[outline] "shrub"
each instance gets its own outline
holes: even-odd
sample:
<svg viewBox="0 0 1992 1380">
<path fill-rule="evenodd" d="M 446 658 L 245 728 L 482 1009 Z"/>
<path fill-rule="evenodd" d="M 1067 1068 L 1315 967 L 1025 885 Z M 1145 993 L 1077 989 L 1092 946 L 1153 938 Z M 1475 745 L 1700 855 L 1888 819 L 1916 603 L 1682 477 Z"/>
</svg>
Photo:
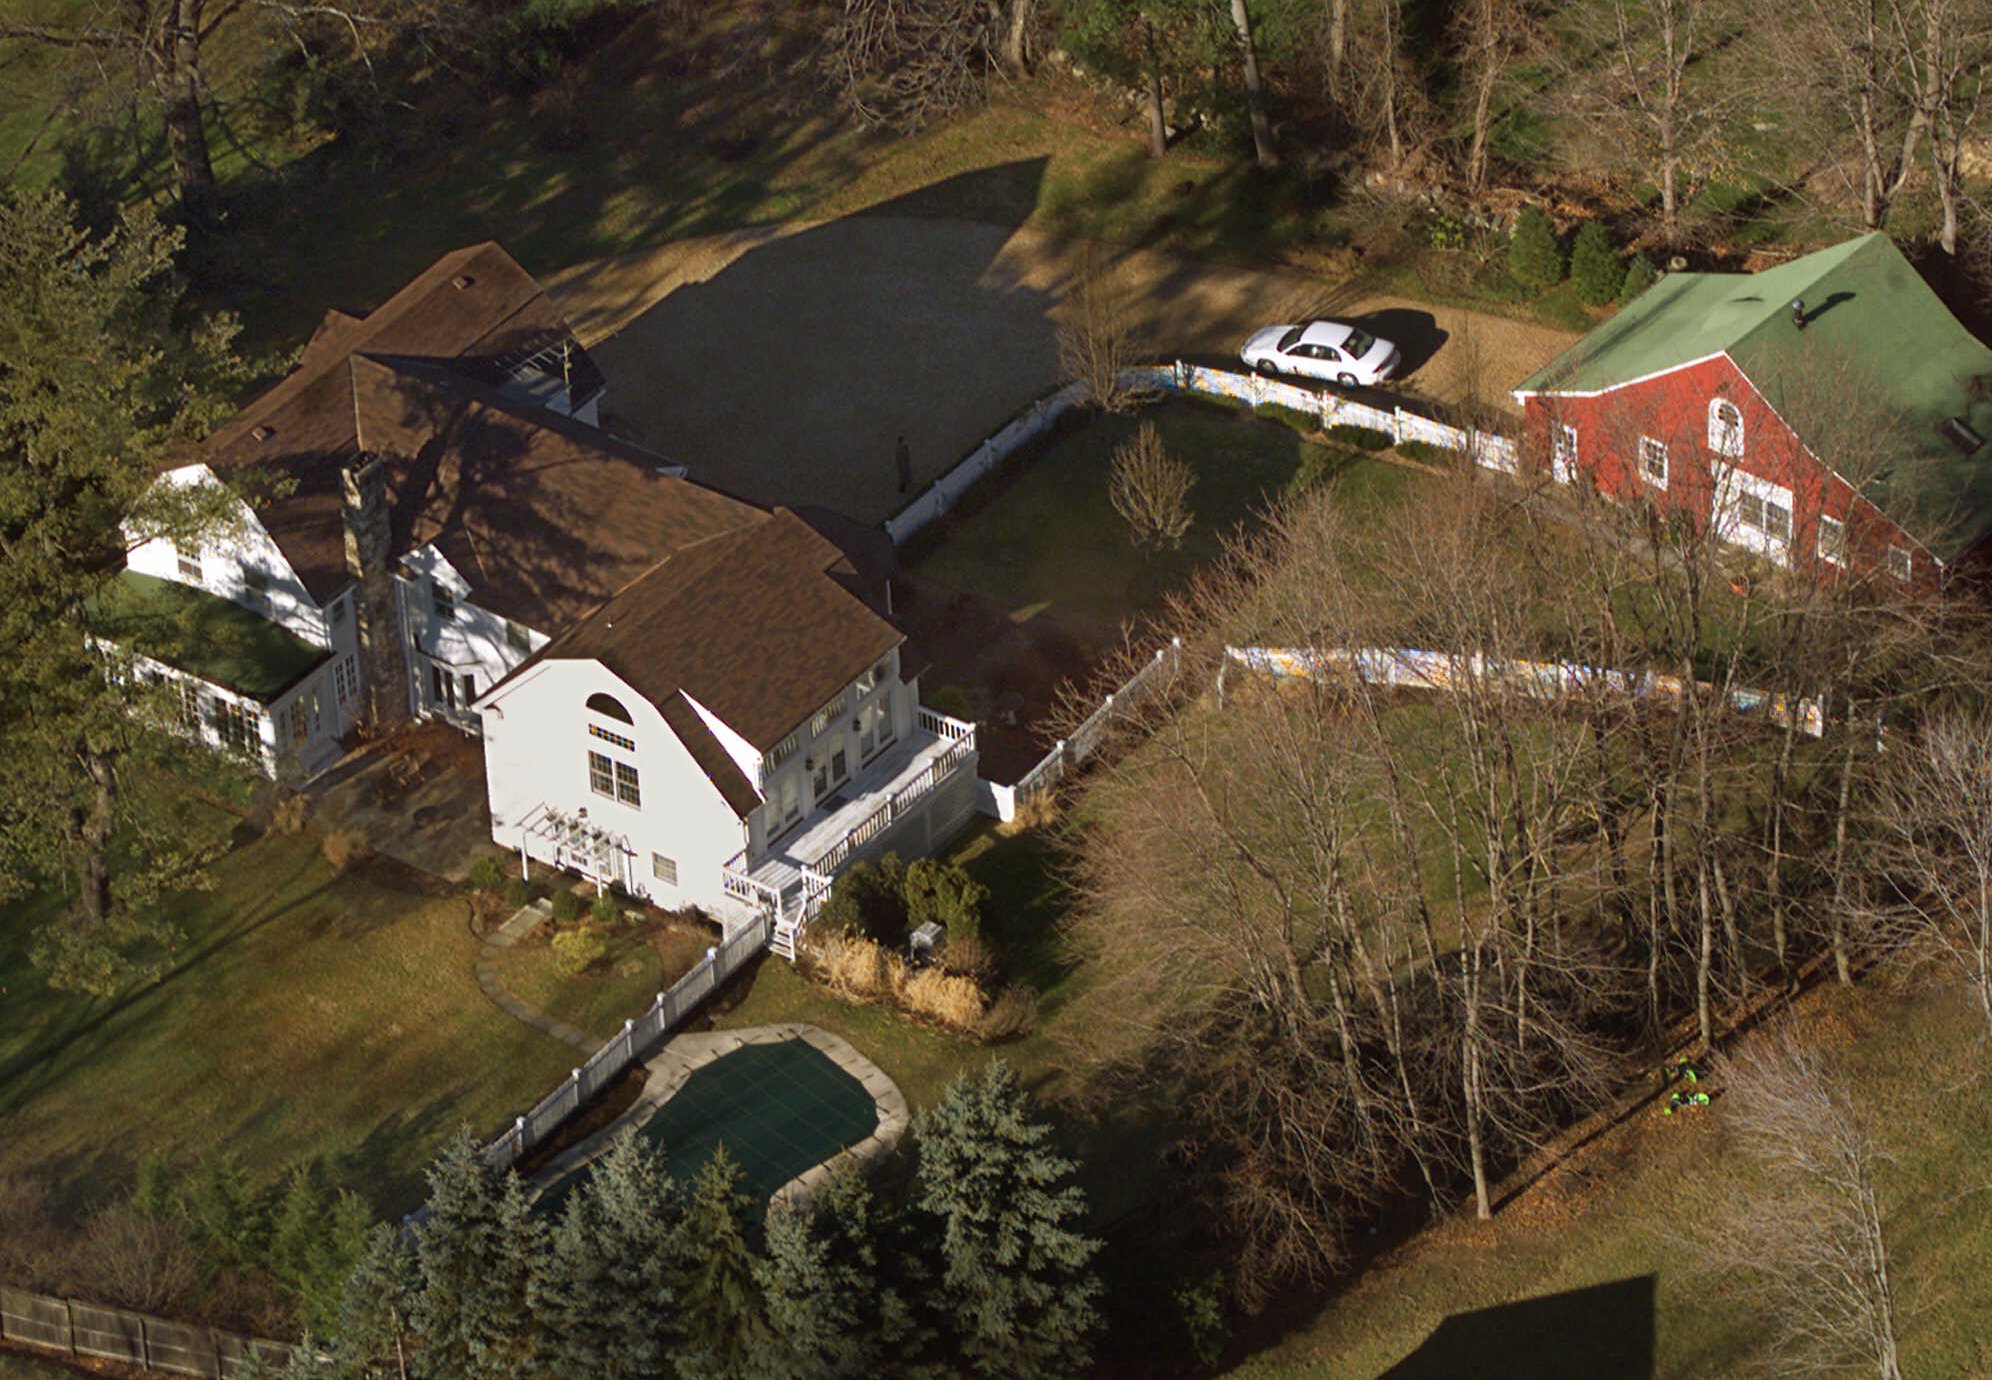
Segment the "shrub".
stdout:
<svg viewBox="0 0 1992 1380">
<path fill-rule="evenodd" d="M 905 925 L 910 929 L 929 922 L 938 922 L 947 930 L 950 942 L 980 936 L 981 908 L 990 895 L 988 889 L 957 864 L 930 858 L 918 860 L 905 869 L 902 887 L 905 907 Z"/>
<path fill-rule="evenodd" d="M 1587 221 L 1578 231 L 1573 242 L 1570 259 L 1571 278 L 1579 298 L 1586 305 L 1601 306 L 1612 302 L 1617 296 L 1624 281 L 1626 268 L 1604 227 L 1596 221 Z"/>
<path fill-rule="evenodd" d="M 507 882 L 504 893 L 506 902 L 517 909 L 531 904 L 537 898 L 535 889 L 531 882 L 522 877 L 514 877 Z"/>
<path fill-rule="evenodd" d="M 606 941 L 594 931 L 576 928 L 565 930 L 555 935 L 551 942 L 555 969 L 564 976 L 571 977 L 578 975 L 603 958 L 607 951 Z"/>
<path fill-rule="evenodd" d="M 823 979 L 834 989 L 856 999 L 874 1000 L 891 993 L 904 966 L 882 946 L 859 933 L 834 934 L 821 945 L 818 958 Z"/>
<path fill-rule="evenodd" d="M 590 905 L 590 915 L 596 922 L 607 925 L 619 922 L 623 917 L 623 908 L 617 898 L 608 892 L 604 892 L 596 897 Z"/>
<path fill-rule="evenodd" d="M 1391 433 L 1377 429 L 1348 423 L 1338 423 L 1328 428 L 1327 435 L 1332 440 L 1366 452 L 1378 452 L 1391 448 L 1395 439 Z"/>
<path fill-rule="evenodd" d="M 369 855 L 371 851 L 363 836 L 356 831 L 348 830 L 334 830 L 326 834 L 321 844 L 321 851 L 327 863 L 337 872 L 343 873 Z"/>
<path fill-rule="evenodd" d="M 1038 994 L 1034 988 L 1025 983 L 1012 983 L 989 1005 L 974 1029 L 978 1039 L 991 1042 L 1029 1033 L 1034 1026 L 1037 1012 Z"/>
<path fill-rule="evenodd" d="M 912 972 L 900 986 L 900 998 L 913 1013 L 961 1031 L 972 1031 L 982 1019 L 986 1003 L 980 986 L 972 979 L 929 967 Z"/>
<path fill-rule="evenodd" d="M 1421 462 L 1450 466 L 1459 462 L 1461 452 L 1454 448 L 1416 440 L 1410 440 L 1398 444 L 1397 451 L 1401 457 Z"/>
<path fill-rule="evenodd" d="M 859 861 L 838 875 L 818 920 L 829 930 L 866 936 L 883 945 L 894 948 L 903 943 L 909 929 L 905 890 L 905 868 L 896 854 L 889 852 L 875 864 Z"/>
<path fill-rule="evenodd" d="M 1362 452 L 1317 447 L 1309 450 L 1287 486 L 1287 494 L 1295 496 L 1311 491 L 1331 481 L 1352 464 L 1360 463 L 1368 457 Z"/>
<path fill-rule="evenodd" d="M 495 856 L 488 855 L 477 860 L 468 871 L 468 883 L 476 891 L 495 894 L 504 890 L 510 877 L 510 871 L 505 860 Z"/>
<path fill-rule="evenodd" d="M 551 901 L 552 918 L 557 925 L 570 925 L 577 921 L 582 913 L 583 905 L 581 897 L 572 890 L 562 889 L 554 894 Z"/>
<path fill-rule="evenodd" d="M 296 791 L 282 790 L 274 801 L 271 812 L 270 828 L 281 836 L 294 837 L 304 829 L 309 813 L 309 803 L 306 797 Z"/>
<path fill-rule="evenodd" d="M 925 705 L 935 712 L 955 718 L 967 720 L 974 717 L 973 708 L 967 693 L 958 685 L 944 684 L 924 696 Z"/>
<path fill-rule="evenodd" d="M 1513 228 L 1508 257 L 1509 272 L 1518 284 L 1530 290 L 1541 291 L 1553 286 L 1564 278 L 1565 260 L 1552 223 L 1545 212 L 1534 206 L 1525 206 L 1518 215 Z"/>
<path fill-rule="evenodd" d="M 1132 542 L 1138 549 L 1179 548 L 1194 519 L 1188 500 L 1195 483 L 1195 474 L 1186 463 L 1169 452 L 1153 424 L 1143 421 L 1134 436 L 1115 447 L 1108 468 L 1109 496 L 1112 506 L 1127 524 Z"/>
<path fill-rule="evenodd" d="M 1623 281 L 1620 287 L 1618 299 L 1621 305 L 1629 304 L 1654 284 L 1658 276 L 1655 266 L 1644 253 L 1636 253 L 1627 265 Z"/>
<path fill-rule="evenodd" d="M 979 933 L 967 933 L 958 938 L 951 936 L 940 954 L 939 962 L 946 971 L 973 978 L 980 982 L 990 981 L 997 975 L 998 967 L 994 952 Z"/>
</svg>

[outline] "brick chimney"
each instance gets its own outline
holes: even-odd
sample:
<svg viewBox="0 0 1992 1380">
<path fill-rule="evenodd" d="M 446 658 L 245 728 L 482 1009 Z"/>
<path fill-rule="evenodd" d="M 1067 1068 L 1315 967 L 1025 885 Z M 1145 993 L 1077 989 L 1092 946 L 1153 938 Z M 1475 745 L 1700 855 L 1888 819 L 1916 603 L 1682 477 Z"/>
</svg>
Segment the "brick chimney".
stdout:
<svg viewBox="0 0 1992 1380">
<path fill-rule="evenodd" d="M 362 717 L 377 733 L 393 729 L 409 717 L 407 661 L 394 584 L 389 568 L 391 533 L 386 496 L 386 465 L 382 458 L 369 455 L 341 471 L 345 564 L 358 585 L 355 611 L 362 686 Z"/>
</svg>

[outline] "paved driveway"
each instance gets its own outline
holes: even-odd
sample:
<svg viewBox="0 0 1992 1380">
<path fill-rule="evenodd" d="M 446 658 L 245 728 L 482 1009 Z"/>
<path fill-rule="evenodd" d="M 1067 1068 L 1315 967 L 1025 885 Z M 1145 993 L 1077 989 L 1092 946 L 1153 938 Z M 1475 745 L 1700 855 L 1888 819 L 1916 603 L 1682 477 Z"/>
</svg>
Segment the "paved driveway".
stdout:
<svg viewBox="0 0 1992 1380">
<path fill-rule="evenodd" d="M 582 266 L 550 279 L 550 288 L 610 378 L 609 422 L 713 484 L 758 502 L 825 506 L 870 523 L 903 505 L 894 476 L 894 439 L 908 437 L 916 492 L 1036 396 L 1057 387 L 1056 336 L 1061 302 L 1099 249 L 1025 230 L 937 218 L 860 215 L 822 224 L 701 238 Z M 1547 327 L 1360 293 L 1308 276 L 1135 252 L 1115 254 L 1110 267 L 1127 284 L 1145 351 L 1156 358 L 1234 359 L 1238 343 L 1259 324 L 1319 316 L 1364 317 L 1408 352 L 1407 393 L 1445 402 L 1471 392 L 1504 403 L 1507 389 L 1565 348 L 1574 336 Z"/>
</svg>

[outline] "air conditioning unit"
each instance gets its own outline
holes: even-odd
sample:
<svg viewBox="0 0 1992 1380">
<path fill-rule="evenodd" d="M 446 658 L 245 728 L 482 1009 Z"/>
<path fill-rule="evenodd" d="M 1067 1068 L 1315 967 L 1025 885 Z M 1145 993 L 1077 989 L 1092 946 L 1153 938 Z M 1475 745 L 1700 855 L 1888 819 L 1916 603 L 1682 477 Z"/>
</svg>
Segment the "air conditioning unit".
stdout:
<svg viewBox="0 0 1992 1380">
<path fill-rule="evenodd" d="M 946 931 L 940 923 L 929 921 L 912 930 L 908 940 L 908 957 L 910 962 L 917 966 L 935 961 L 946 946 Z"/>
</svg>

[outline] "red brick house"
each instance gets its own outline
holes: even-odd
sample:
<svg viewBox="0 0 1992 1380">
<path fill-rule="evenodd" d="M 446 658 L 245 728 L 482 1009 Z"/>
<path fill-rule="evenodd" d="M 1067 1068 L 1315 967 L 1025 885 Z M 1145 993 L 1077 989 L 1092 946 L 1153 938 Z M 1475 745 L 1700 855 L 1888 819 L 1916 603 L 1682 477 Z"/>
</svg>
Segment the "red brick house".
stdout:
<svg viewBox="0 0 1992 1380">
<path fill-rule="evenodd" d="M 1911 584 L 1932 585 L 1992 527 L 1992 351 L 1961 327 L 1883 233 L 1872 233 L 1757 274 L 1672 273 L 1514 391 L 1525 412 L 1529 448 L 1552 479 L 1590 484 L 1613 498 L 1641 499 L 1714 525 L 1720 538 L 1780 565 L 1882 573 Z"/>
</svg>

